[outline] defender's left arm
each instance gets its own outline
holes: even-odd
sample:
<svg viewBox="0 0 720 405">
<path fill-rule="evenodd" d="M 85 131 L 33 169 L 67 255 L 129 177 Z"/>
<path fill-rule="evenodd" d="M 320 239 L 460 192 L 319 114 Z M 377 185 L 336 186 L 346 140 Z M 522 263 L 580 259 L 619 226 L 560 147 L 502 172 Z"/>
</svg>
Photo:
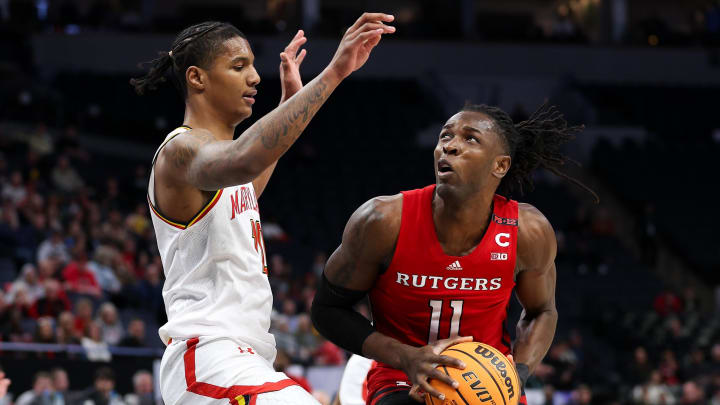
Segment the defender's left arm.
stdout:
<svg viewBox="0 0 720 405">
<path fill-rule="evenodd" d="M 555 260 L 557 249 L 556 237 L 552 226 L 542 213 L 531 205 L 520 203 L 519 208 L 519 218 L 517 258 L 516 294 L 523 308 L 521 316 L 516 328 L 516 340 L 513 352 L 514 361 L 524 384 L 527 377 L 540 363 L 551 346 L 556 328 L 558 316 L 555 301 L 556 271 Z"/>
<path fill-rule="evenodd" d="M 299 70 L 300 66 L 306 55 L 307 51 L 303 49 L 298 53 L 299 48 L 306 43 L 307 39 L 304 35 L 303 30 L 299 30 L 288 45 L 280 55 L 281 62 L 279 67 L 282 93 L 280 103 L 282 104 L 300 90 L 303 86 Z M 253 186 L 255 190 L 257 198 L 259 198 L 267 184 L 277 164 L 277 160 L 258 176 L 253 182 Z"/>
</svg>

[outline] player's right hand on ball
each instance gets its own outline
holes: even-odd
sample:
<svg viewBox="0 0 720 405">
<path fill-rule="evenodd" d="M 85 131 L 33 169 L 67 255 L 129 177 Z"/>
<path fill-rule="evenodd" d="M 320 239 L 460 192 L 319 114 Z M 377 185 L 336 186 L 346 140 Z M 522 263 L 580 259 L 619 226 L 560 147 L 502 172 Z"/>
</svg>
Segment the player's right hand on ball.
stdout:
<svg viewBox="0 0 720 405">
<path fill-rule="evenodd" d="M 435 368 L 439 365 L 444 365 L 461 369 L 465 369 L 465 365 L 461 360 L 448 356 L 440 355 L 444 350 L 451 346 L 459 343 L 472 341 L 472 337 L 468 336 L 466 337 L 458 337 L 440 340 L 432 344 L 421 347 L 409 347 L 401 353 L 401 362 L 403 371 L 407 374 L 413 384 L 413 388 L 410 394 L 414 399 L 423 402 L 422 395 L 417 391 L 419 390 L 441 399 L 444 400 L 444 396 L 429 384 L 429 379 L 436 379 L 445 383 L 453 387 L 457 387 L 457 382 L 441 371 Z"/>
<path fill-rule="evenodd" d="M 345 33 L 337 50 L 329 66 L 341 79 L 343 79 L 362 66 L 367 60 L 372 50 L 379 42 L 383 34 L 395 33 L 395 27 L 386 25 L 383 23 L 394 21 L 394 16 L 381 13 L 364 13 Z"/>
</svg>

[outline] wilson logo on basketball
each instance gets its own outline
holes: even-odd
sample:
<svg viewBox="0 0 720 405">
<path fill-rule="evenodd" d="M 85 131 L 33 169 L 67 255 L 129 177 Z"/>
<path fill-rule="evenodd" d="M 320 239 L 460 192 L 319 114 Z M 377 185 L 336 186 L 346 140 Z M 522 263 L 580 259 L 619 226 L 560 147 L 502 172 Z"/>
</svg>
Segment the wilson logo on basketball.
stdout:
<svg viewBox="0 0 720 405">
<path fill-rule="evenodd" d="M 487 359 L 490 359 L 490 363 L 496 368 L 500 375 L 503 379 L 504 384 L 507 388 L 508 398 L 513 398 L 515 394 L 515 389 L 511 377 L 508 375 L 506 362 L 490 350 L 481 346 L 475 348 L 475 353 Z"/>
</svg>

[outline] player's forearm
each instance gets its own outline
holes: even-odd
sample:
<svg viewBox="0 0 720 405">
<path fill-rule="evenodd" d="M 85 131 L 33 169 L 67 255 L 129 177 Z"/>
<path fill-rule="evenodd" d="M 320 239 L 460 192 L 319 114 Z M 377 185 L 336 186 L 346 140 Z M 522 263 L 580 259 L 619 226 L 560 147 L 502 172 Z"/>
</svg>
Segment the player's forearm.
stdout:
<svg viewBox="0 0 720 405">
<path fill-rule="evenodd" d="M 375 332 L 366 338 L 362 346 L 362 356 L 384 363 L 396 369 L 404 370 L 403 357 L 402 355 L 409 346 L 379 332 Z"/>
<path fill-rule="evenodd" d="M 227 143 L 215 143 L 203 153 L 192 153 L 193 162 L 188 173 L 189 182 L 202 190 L 215 190 L 230 185 L 241 184 L 253 181 L 280 158 L 297 139 L 317 112 L 342 80 L 330 70 L 326 69 L 294 95 L 256 122 L 237 139 Z"/>
<path fill-rule="evenodd" d="M 526 311 L 523 311 L 521 318 L 517 325 L 516 332 L 516 340 L 513 354 L 515 363 L 522 363 L 528 366 L 531 373 L 537 367 L 544 357 L 551 346 L 555 333 L 558 317 L 557 311 L 554 307 L 530 316 Z"/>
<path fill-rule="evenodd" d="M 327 69 L 317 77 L 250 127 L 235 141 L 238 145 L 233 145 L 235 149 L 247 149 L 256 161 L 260 172 L 279 159 L 298 138 L 314 116 L 340 82 L 340 78 L 333 74 L 331 70 Z"/>
</svg>

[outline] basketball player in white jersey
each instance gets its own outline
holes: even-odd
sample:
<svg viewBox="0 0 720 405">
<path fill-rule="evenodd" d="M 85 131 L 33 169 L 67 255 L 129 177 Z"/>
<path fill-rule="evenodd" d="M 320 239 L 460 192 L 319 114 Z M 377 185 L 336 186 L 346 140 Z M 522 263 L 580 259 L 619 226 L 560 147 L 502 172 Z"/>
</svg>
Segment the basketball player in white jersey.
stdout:
<svg viewBox="0 0 720 405">
<path fill-rule="evenodd" d="M 186 107 L 183 125 L 170 133 L 155 155 L 149 183 L 148 197 L 157 240 L 166 278 L 163 291 L 168 321 L 159 331 L 161 339 L 168 345 L 160 366 L 160 388 L 165 404 L 317 404 L 315 400 L 285 375 L 274 371 L 275 341 L 269 331 L 272 297 L 268 279 L 257 199 L 262 192 L 278 160 L 295 141 L 321 106 L 341 81 L 364 64 L 383 34 L 395 32 L 394 28 L 383 23 L 393 21 L 393 16 L 379 13 L 365 13 L 347 30 L 330 64 L 313 80 L 303 87 L 298 70 L 306 51 L 296 52 L 306 40 L 301 30 L 281 55 L 282 103 L 233 141 L 235 126 L 250 116 L 260 78 L 253 65 L 254 56 L 246 37 L 231 24 L 215 22 L 198 24 L 181 31 L 168 52 L 154 61 L 147 75 L 131 81 L 138 94 L 153 88 L 169 73 L 185 98 Z"/>
</svg>

